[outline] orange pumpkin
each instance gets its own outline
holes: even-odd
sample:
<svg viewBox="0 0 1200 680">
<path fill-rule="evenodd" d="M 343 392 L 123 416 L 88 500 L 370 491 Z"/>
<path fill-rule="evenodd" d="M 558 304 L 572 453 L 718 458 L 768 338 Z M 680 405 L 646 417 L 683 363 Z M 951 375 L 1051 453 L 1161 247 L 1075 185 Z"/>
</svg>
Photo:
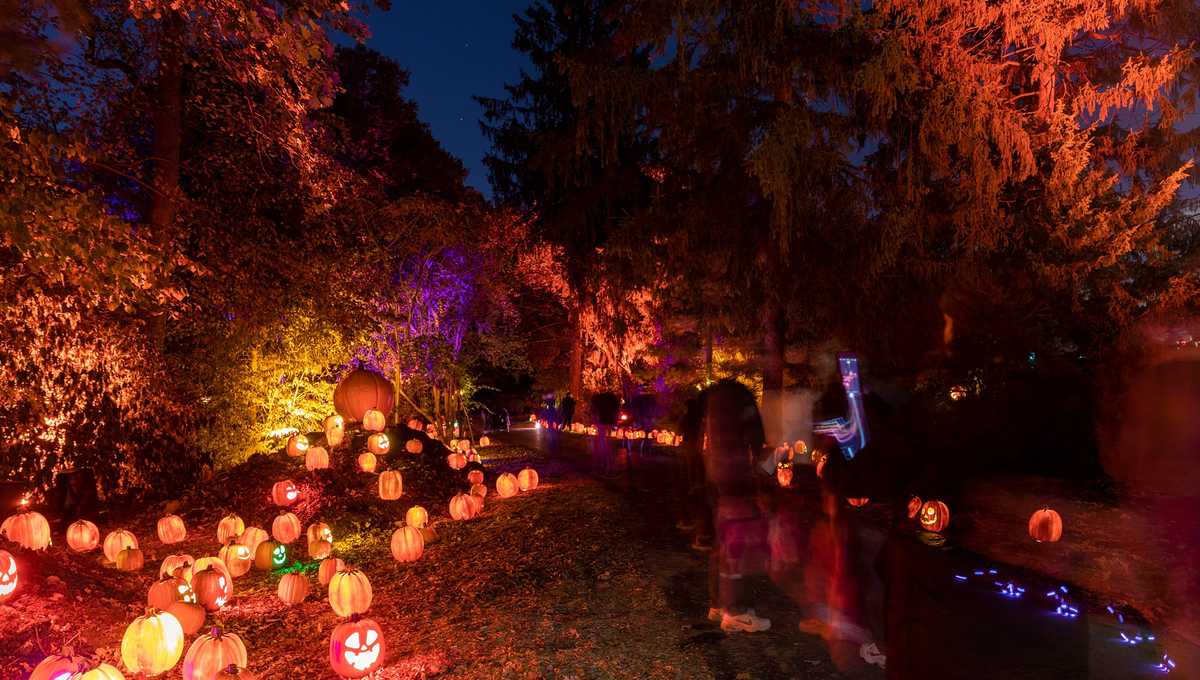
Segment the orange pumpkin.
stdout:
<svg viewBox="0 0 1200 680">
<path fill-rule="evenodd" d="M 925 502 L 922 506 L 920 513 L 920 524 L 925 530 L 936 533 L 939 533 L 946 529 L 950 520 L 950 514 L 946 504 L 937 500 Z"/>
<path fill-rule="evenodd" d="M 301 525 L 297 516 L 290 512 L 286 512 L 279 515 L 273 520 L 271 533 L 274 539 L 280 543 L 285 544 L 289 544 L 296 540 L 301 534 Z"/>
<path fill-rule="evenodd" d="M 367 442 L 368 450 L 372 453 L 379 455 L 387 454 L 390 448 L 390 440 L 387 434 L 383 433 L 377 433 L 369 436 Z"/>
<path fill-rule="evenodd" d="M 8 551 L 0 550 L 0 602 L 4 602 L 12 598 L 19 584 L 19 573 L 18 566 L 13 556 Z"/>
<path fill-rule="evenodd" d="M 127 548 L 139 548 L 137 539 L 130 531 L 119 529 L 111 532 L 105 537 L 103 545 L 103 552 L 107 561 L 111 562 L 115 562 L 119 553 Z"/>
<path fill-rule="evenodd" d="M 469 492 L 470 496 L 475 496 L 481 498 L 486 498 L 488 491 L 487 487 L 482 484 L 475 484 L 470 487 Z"/>
<path fill-rule="evenodd" d="M 306 598 L 309 592 L 309 582 L 306 576 L 302 574 L 293 572 L 283 575 L 277 588 L 277 594 L 280 600 L 287 604 L 298 604 Z"/>
<path fill-rule="evenodd" d="M 238 543 L 246 546 L 255 555 L 259 545 L 263 542 L 269 539 L 268 533 L 262 528 L 252 526 L 246 528 L 238 538 Z"/>
<path fill-rule="evenodd" d="M 490 446 L 491 443 L 489 438 L 486 436 L 481 436 L 479 440 L 479 445 L 481 448 Z"/>
<path fill-rule="evenodd" d="M 446 459 L 450 468 L 456 470 L 461 470 L 466 466 L 467 462 L 466 456 L 461 453 L 454 453 L 448 454 Z"/>
<path fill-rule="evenodd" d="M 263 541 L 258 546 L 255 552 L 254 566 L 258 569 L 268 571 L 284 566 L 287 560 L 288 552 L 287 546 L 282 544 L 271 541 Z"/>
<path fill-rule="evenodd" d="M 115 562 L 116 568 L 122 571 L 139 571 L 144 565 L 144 556 L 141 550 L 137 548 L 127 548 L 119 553 Z"/>
<path fill-rule="evenodd" d="M 1063 529 L 1061 515 L 1056 511 L 1047 507 L 1034 512 L 1029 521 L 1028 527 L 1029 535 L 1038 542 L 1055 542 L 1061 539 Z"/>
<path fill-rule="evenodd" d="M 332 553 L 332 544 L 328 541 L 313 541 L 307 543 L 307 548 L 310 558 L 316 560 L 321 560 L 326 558 Z"/>
<path fill-rule="evenodd" d="M 253 554 L 247 546 L 232 541 L 219 551 L 219 557 L 230 573 L 233 578 L 241 577 L 249 571 L 253 563 Z"/>
<path fill-rule="evenodd" d="M 347 678 L 361 678 L 381 667 L 385 656 L 385 648 L 383 634 L 379 624 L 370 619 L 356 617 L 349 622 L 341 624 L 335 628 L 330 637 L 330 663 L 333 670 L 340 676 Z"/>
<path fill-rule="evenodd" d="M 423 450 L 423 445 L 421 441 L 416 439 L 409 439 L 405 445 L 405 450 L 411 454 L 420 454 Z"/>
<path fill-rule="evenodd" d="M 289 437 L 286 447 L 287 455 L 291 457 L 303 457 L 309 448 L 310 444 L 306 436 L 302 434 L 296 434 Z"/>
<path fill-rule="evenodd" d="M 847 501 L 851 506 L 856 507 L 860 507 L 864 506 L 869 502 L 869 498 L 848 498 Z"/>
<path fill-rule="evenodd" d="M 822 458 L 816 461 L 815 469 L 815 473 L 818 478 L 823 478 L 823 469 L 825 465 L 826 459 Z"/>
<path fill-rule="evenodd" d="M 171 544 L 180 542 L 186 539 L 187 532 L 183 519 L 177 515 L 171 514 L 159 519 L 157 523 L 157 533 L 160 541 L 164 544 Z"/>
<path fill-rule="evenodd" d="M 474 485 L 483 484 L 484 478 L 483 470 L 474 469 L 468 472 L 467 480 L 469 485 Z"/>
<path fill-rule="evenodd" d="M 518 487 L 520 491 L 529 491 L 537 488 L 539 484 L 539 477 L 537 471 L 532 468 L 526 468 L 521 470 L 517 477 Z"/>
<path fill-rule="evenodd" d="M 87 520 L 78 520 L 70 525 L 67 530 L 67 542 L 70 549 L 76 552 L 84 553 L 95 549 L 99 543 L 99 531 L 95 524 Z"/>
<path fill-rule="evenodd" d="M 393 534 L 390 543 L 391 552 L 395 560 L 399 562 L 412 562 L 417 560 L 423 555 L 424 541 L 419 529 L 411 526 L 399 527 Z"/>
<path fill-rule="evenodd" d="M 776 467 L 776 477 L 778 485 L 783 488 L 790 487 L 793 480 L 793 468 L 791 463 L 785 462 L 779 462 Z"/>
<path fill-rule="evenodd" d="M 459 520 L 468 520 L 473 518 L 477 512 L 477 506 L 469 500 L 472 497 L 467 494 L 457 494 L 449 501 L 449 512 L 452 519 Z"/>
<path fill-rule="evenodd" d="M 402 477 L 400 471 L 390 470 L 384 472 L 379 476 L 378 485 L 378 490 L 380 499 L 385 500 L 396 500 L 401 497 L 403 489 Z"/>
<path fill-rule="evenodd" d="M 318 572 L 319 581 L 322 586 L 327 586 L 330 582 L 335 574 L 345 568 L 345 564 L 341 559 L 334 557 L 329 557 L 321 562 Z"/>
<path fill-rule="evenodd" d="M 35 511 L 22 511 L 6 519 L 0 526 L 0 534 L 6 535 L 8 539 L 29 550 L 45 550 L 50 544 L 51 540 L 49 524 L 43 515 Z"/>
<path fill-rule="evenodd" d="M 330 463 L 328 451 L 322 447 L 312 447 L 306 452 L 305 459 L 305 466 L 307 470 L 312 471 L 320 469 L 329 469 Z"/>
<path fill-rule="evenodd" d="M 369 608 L 373 598 L 372 589 L 369 580 L 364 573 L 351 567 L 349 567 L 333 575 L 328 588 L 328 599 L 331 607 L 338 616 L 347 617 L 352 615 L 365 613 Z"/>
<path fill-rule="evenodd" d="M 284 507 L 289 506 L 296 501 L 299 495 L 299 491 L 291 480 L 283 480 L 273 485 L 271 494 L 273 503 L 278 506 Z"/>
<path fill-rule="evenodd" d="M 357 462 L 358 466 L 361 471 L 371 473 L 376 470 L 377 462 L 376 456 L 369 452 L 364 452 L 358 456 Z"/>
<path fill-rule="evenodd" d="M 188 649 L 183 662 L 182 671 L 184 680 L 212 680 L 225 668 L 230 665 L 243 666 L 247 664 L 247 651 L 240 637 L 235 634 L 224 632 L 220 627 L 213 627 L 208 634 L 198 636 Z"/>
<path fill-rule="evenodd" d="M 411 506 L 406 513 L 405 520 L 406 525 L 419 529 L 426 526 L 428 519 L 428 512 L 421 506 Z"/>
<path fill-rule="evenodd" d="M 332 543 L 333 540 L 332 531 L 328 524 L 321 522 L 315 522 L 306 529 L 306 538 L 308 542 L 326 541 Z"/>
<path fill-rule="evenodd" d="M 915 496 L 911 496 L 907 504 L 907 515 L 909 519 L 916 519 L 924 502 L 919 497 Z"/>
<path fill-rule="evenodd" d="M 362 421 L 363 429 L 368 431 L 379 432 L 386 428 L 386 417 L 381 411 L 370 409 L 365 412 Z"/>
<path fill-rule="evenodd" d="M 232 595 L 232 577 L 224 570 L 223 563 L 219 570 L 214 563 L 208 568 L 199 569 L 193 574 L 192 587 L 198 603 L 209 611 L 217 611 L 227 603 Z"/>
<path fill-rule="evenodd" d="M 176 617 L 180 623 L 185 635 L 195 634 L 203 625 L 206 619 L 206 611 L 204 607 L 194 602 L 176 601 L 169 606 L 166 611 Z"/>
<path fill-rule="evenodd" d="M 344 430 L 345 422 L 343 417 L 339 415 L 331 415 L 324 420 L 324 431 L 326 439 L 326 443 L 331 447 L 336 447 L 340 445 L 344 438 Z"/>
<path fill-rule="evenodd" d="M 496 479 L 496 491 L 501 498 L 509 498 L 516 495 L 519 489 L 517 477 L 509 473 L 503 473 Z"/>
<path fill-rule="evenodd" d="M 28 680 L 68 680 L 86 671 L 88 667 L 86 659 L 79 657 L 52 654 L 44 659 L 33 670 Z"/>
<path fill-rule="evenodd" d="M 147 600 L 148 606 L 165 611 L 174 603 L 188 597 L 195 599 L 190 586 L 184 579 L 168 576 L 153 583 L 147 592 Z"/>
<path fill-rule="evenodd" d="M 237 515 L 231 513 L 222 518 L 218 523 L 217 532 L 218 544 L 225 545 L 231 539 L 235 539 L 242 535 L 245 530 L 245 526 L 243 520 Z"/>
<path fill-rule="evenodd" d="M 171 576 L 190 582 L 193 571 L 193 567 L 195 560 L 191 555 L 181 554 L 173 554 L 166 557 L 161 563 L 159 573 L 159 578 Z"/>
<path fill-rule="evenodd" d="M 121 656 L 125 667 L 133 673 L 141 673 L 148 676 L 159 675 L 168 671 L 176 665 L 183 653 L 184 635 L 181 624 L 174 615 L 151 609 L 143 616 L 136 618 L 125 631 L 121 643 Z"/>
</svg>

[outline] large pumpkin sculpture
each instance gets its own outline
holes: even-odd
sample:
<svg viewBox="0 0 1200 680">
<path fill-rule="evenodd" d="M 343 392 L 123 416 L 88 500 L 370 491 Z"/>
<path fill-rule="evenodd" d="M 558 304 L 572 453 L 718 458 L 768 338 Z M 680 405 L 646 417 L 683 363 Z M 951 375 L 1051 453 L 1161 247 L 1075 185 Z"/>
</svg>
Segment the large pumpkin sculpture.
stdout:
<svg viewBox="0 0 1200 680">
<path fill-rule="evenodd" d="M 159 519 L 156 526 L 158 538 L 164 544 L 171 544 L 180 542 L 186 539 L 187 532 L 183 519 L 177 515 L 171 514 Z"/>
<path fill-rule="evenodd" d="M 378 490 L 380 499 L 385 500 L 396 500 L 401 497 L 403 490 L 403 486 L 401 472 L 394 470 L 384 471 L 379 477 Z"/>
<path fill-rule="evenodd" d="M 305 459 L 305 466 L 307 470 L 312 471 L 322 469 L 328 469 L 330 466 L 329 452 L 323 447 L 312 447 L 306 452 Z"/>
<path fill-rule="evenodd" d="M 347 617 L 352 615 L 365 613 L 369 608 L 373 598 L 373 593 L 369 580 L 363 572 L 353 568 L 348 568 L 336 573 L 330 581 L 328 599 L 331 607 L 338 616 Z"/>
<path fill-rule="evenodd" d="M 377 433 L 369 436 L 367 442 L 368 450 L 374 454 L 379 455 L 384 455 L 388 453 L 390 449 L 390 439 L 386 433 Z"/>
<path fill-rule="evenodd" d="M 184 634 L 180 622 L 171 614 L 151 609 L 143 616 L 136 618 L 125 631 L 121 644 L 121 657 L 126 668 L 133 673 L 154 676 L 167 672 L 177 664 L 183 652 Z"/>
<path fill-rule="evenodd" d="M 524 468 L 518 475 L 517 479 L 519 491 L 529 491 L 537 488 L 539 484 L 539 476 L 536 470 L 532 468 Z"/>
<path fill-rule="evenodd" d="M 272 522 L 272 536 L 278 542 L 286 545 L 291 543 L 297 539 L 301 533 L 301 525 L 297 516 L 290 512 L 279 514 Z"/>
<path fill-rule="evenodd" d="M 345 419 L 339 415 L 331 415 L 326 418 L 324 422 L 324 431 L 326 439 L 326 443 L 331 447 L 335 448 L 341 445 L 344 438 Z"/>
<path fill-rule="evenodd" d="M 291 480 L 283 480 L 275 483 L 272 487 L 271 495 L 273 503 L 278 506 L 285 507 L 289 506 L 295 502 L 299 496 L 299 491 Z"/>
<path fill-rule="evenodd" d="M 232 595 L 232 577 L 218 559 L 206 568 L 197 567 L 192 579 L 192 588 L 198 603 L 210 612 L 219 610 L 228 602 Z"/>
<path fill-rule="evenodd" d="M 8 551 L 0 550 L 0 603 L 7 601 L 13 597 L 19 584 L 19 571 L 18 566 L 13 556 Z"/>
<path fill-rule="evenodd" d="M 318 575 L 319 583 L 323 586 L 327 586 L 337 572 L 344 570 L 345 566 L 344 562 L 340 559 L 335 557 L 329 557 L 322 561 L 318 570 Z"/>
<path fill-rule="evenodd" d="M 198 636 L 188 649 L 184 659 L 182 670 L 184 680 L 214 680 L 222 670 L 232 664 L 238 666 L 247 666 L 248 660 L 246 648 L 240 637 L 235 634 L 224 632 L 220 627 L 213 627 L 208 634 Z"/>
<path fill-rule="evenodd" d="M 1061 539 L 1063 530 L 1061 517 L 1058 512 L 1047 507 L 1034 512 L 1029 521 L 1028 527 L 1029 535 L 1038 542 L 1055 542 Z"/>
<path fill-rule="evenodd" d="M 78 520 L 69 526 L 66 533 L 68 546 L 72 551 L 84 553 L 95 549 L 99 543 L 99 530 L 95 524 L 87 520 Z"/>
<path fill-rule="evenodd" d="M 218 555 L 230 573 L 231 577 L 238 578 L 248 573 L 253 563 L 254 555 L 248 547 L 235 541 L 231 542 L 221 549 Z"/>
<path fill-rule="evenodd" d="M 950 513 L 947 506 L 944 502 L 936 500 L 924 502 L 921 508 L 919 519 L 922 528 L 930 532 L 939 533 L 945 530 L 948 526 L 950 519 Z"/>
<path fill-rule="evenodd" d="M 245 530 L 245 526 L 243 520 L 238 515 L 231 513 L 222 518 L 218 523 L 217 532 L 217 539 L 219 544 L 224 545 L 230 540 L 238 538 Z"/>
<path fill-rule="evenodd" d="M 107 561 L 115 563 L 120 552 L 128 548 L 138 548 L 139 546 L 137 539 L 131 532 L 123 529 L 118 529 L 111 532 L 105 537 L 103 545 L 103 552 Z"/>
<path fill-rule="evenodd" d="M 424 543 L 423 538 L 419 529 L 411 526 L 404 526 L 399 528 L 393 533 L 390 543 L 391 552 L 395 560 L 399 562 L 412 562 L 418 560 L 423 554 Z"/>
<path fill-rule="evenodd" d="M 471 500 L 472 496 L 465 494 L 457 494 L 449 501 L 449 512 L 452 519 L 459 520 L 468 520 L 473 518 L 478 512 L 478 506 Z"/>
<path fill-rule="evenodd" d="M 385 649 L 383 633 L 378 623 L 370 619 L 356 617 L 350 621 L 337 626 L 331 634 L 329 650 L 331 667 L 340 676 L 347 678 L 361 678 L 371 673 L 382 666 L 385 655 Z"/>
<path fill-rule="evenodd" d="M 386 414 L 392 412 L 395 402 L 393 386 L 388 379 L 373 371 L 360 369 L 351 372 L 342 379 L 335 388 L 333 398 L 335 410 L 349 422 L 360 422 L 368 410 L 376 410 Z"/>
<path fill-rule="evenodd" d="M 513 496 L 518 492 L 519 486 L 517 477 L 509 473 L 503 473 L 496 479 L 496 491 L 501 498 L 509 498 Z"/>
<path fill-rule="evenodd" d="M 311 445 L 306 436 L 302 434 L 296 434 L 289 437 L 286 447 L 287 455 L 291 457 L 303 457 Z"/>
<path fill-rule="evenodd" d="M 377 462 L 376 456 L 369 452 L 364 452 L 358 456 L 357 462 L 358 466 L 361 471 L 371 473 L 376 470 Z"/>
<path fill-rule="evenodd" d="M 49 524 L 43 515 L 35 511 L 22 511 L 6 519 L 0 527 L 0 533 L 6 535 L 8 539 L 29 550 L 45 550 L 50 544 L 51 540 Z"/>
<path fill-rule="evenodd" d="M 381 432 L 386 428 L 386 417 L 382 411 L 371 409 L 365 412 L 362 418 L 362 424 L 364 431 Z"/>
<path fill-rule="evenodd" d="M 301 603 L 308 596 L 310 584 L 307 578 L 304 574 L 298 573 L 289 573 L 282 576 L 277 588 L 277 595 L 281 601 L 287 604 L 292 605 Z"/>
</svg>

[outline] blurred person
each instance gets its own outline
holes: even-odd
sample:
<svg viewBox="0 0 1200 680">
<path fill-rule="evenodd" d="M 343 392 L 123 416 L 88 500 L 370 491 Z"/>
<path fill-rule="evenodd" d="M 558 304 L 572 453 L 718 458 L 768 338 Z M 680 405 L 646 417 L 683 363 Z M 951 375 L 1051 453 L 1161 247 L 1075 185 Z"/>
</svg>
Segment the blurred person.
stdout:
<svg viewBox="0 0 1200 680">
<path fill-rule="evenodd" d="M 692 535 L 691 547 L 696 550 L 706 551 L 712 548 L 712 516 L 706 493 L 706 480 L 703 455 L 704 427 L 704 405 L 705 391 L 687 399 L 681 425 L 682 444 L 677 448 L 679 454 L 676 479 L 678 521 L 676 526 Z"/>
<path fill-rule="evenodd" d="M 609 437 L 610 431 L 617 423 L 621 403 L 619 397 L 611 392 L 595 393 L 591 398 L 590 405 L 594 424 L 597 429 L 596 436 L 591 437 L 593 468 L 595 472 L 607 475 L 611 474 L 613 470 L 613 458 L 612 444 Z"/>
<path fill-rule="evenodd" d="M 559 410 L 560 410 L 562 425 L 564 429 L 569 429 L 574 422 L 576 402 L 572 395 L 568 390 L 564 395 L 560 401 Z"/>
</svg>

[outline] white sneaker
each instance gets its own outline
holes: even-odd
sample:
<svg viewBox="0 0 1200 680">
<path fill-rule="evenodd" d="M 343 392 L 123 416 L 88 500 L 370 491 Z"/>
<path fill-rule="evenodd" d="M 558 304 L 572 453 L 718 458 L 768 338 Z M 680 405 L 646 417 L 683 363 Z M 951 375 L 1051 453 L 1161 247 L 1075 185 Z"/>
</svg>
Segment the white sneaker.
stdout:
<svg viewBox="0 0 1200 680">
<path fill-rule="evenodd" d="M 866 663 L 876 665 L 882 669 L 886 667 L 886 655 L 881 652 L 875 642 L 864 642 L 860 647 L 859 651 L 860 655 Z"/>
<path fill-rule="evenodd" d="M 765 631 L 770 629 L 771 623 L 769 619 L 758 617 L 748 612 L 740 615 L 731 615 L 728 613 L 723 614 L 721 621 L 721 630 L 728 632 L 747 632 L 749 633 Z"/>
</svg>

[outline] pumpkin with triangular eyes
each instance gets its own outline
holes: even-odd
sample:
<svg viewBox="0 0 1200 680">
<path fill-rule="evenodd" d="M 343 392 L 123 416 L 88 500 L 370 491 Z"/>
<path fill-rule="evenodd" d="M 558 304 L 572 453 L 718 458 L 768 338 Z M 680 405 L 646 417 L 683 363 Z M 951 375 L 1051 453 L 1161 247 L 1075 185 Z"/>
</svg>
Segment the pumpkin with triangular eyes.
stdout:
<svg viewBox="0 0 1200 680">
<path fill-rule="evenodd" d="M 344 678 L 361 678 L 380 668 L 384 662 L 385 649 L 383 633 L 378 623 L 371 619 L 354 617 L 351 621 L 337 626 L 330 637 L 330 664 L 334 671 Z"/>
<path fill-rule="evenodd" d="M 15 592 L 19 581 L 18 567 L 16 561 L 10 553 L 0 549 L 0 602 L 4 602 L 11 598 Z"/>
</svg>

